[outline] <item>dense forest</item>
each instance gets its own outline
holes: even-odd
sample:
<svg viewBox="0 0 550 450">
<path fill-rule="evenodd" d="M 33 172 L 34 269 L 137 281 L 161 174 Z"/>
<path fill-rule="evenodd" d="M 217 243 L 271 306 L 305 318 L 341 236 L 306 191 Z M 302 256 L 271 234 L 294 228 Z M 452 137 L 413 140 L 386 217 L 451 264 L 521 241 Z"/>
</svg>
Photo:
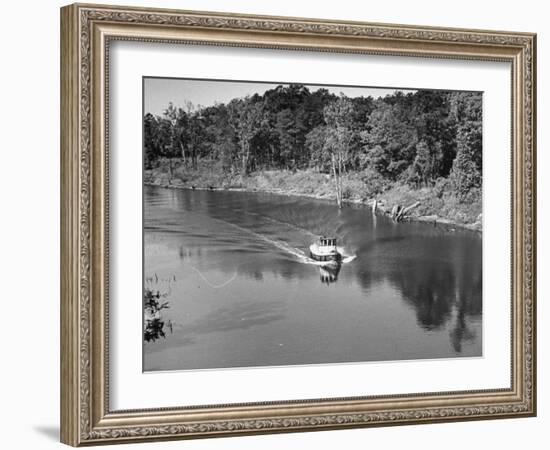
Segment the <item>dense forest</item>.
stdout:
<svg viewBox="0 0 550 450">
<path fill-rule="evenodd" d="M 392 197 L 392 201 L 423 200 L 422 214 L 436 214 L 464 223 L 474 222 L 481 212 L 482 156 L 482 93 L 421 90 L 407 93 L 399 92 L 379 98 L 338 96 L 322 88 L 313 91 L 305 85 L 279 85 L 261 95 L 257 94 L 206 107 L 168 105 L 162 116 L 144 115 L 144 155 L 147 182 L 202 187 L 252 187 L 313 194 L 326 188 L 340 205 L 345 200 L 365 201 L 374 198 Z"/>
</svg>

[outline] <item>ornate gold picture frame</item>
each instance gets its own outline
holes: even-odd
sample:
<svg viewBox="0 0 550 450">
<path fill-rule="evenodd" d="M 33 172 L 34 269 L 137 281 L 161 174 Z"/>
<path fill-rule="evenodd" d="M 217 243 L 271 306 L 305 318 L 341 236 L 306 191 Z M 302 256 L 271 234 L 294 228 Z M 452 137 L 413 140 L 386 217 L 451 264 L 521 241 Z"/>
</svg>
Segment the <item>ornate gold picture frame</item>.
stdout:
<svg viewBox="0 0 550 450">
<path fill-rule="evenodd" d="M 61 8 L 61 441 L 74 446 L 158 440 L 321 430 L 343 428 L 534 416 L 536 412 L 536 129 L 536 35 L 528 33 L 441 28 L 218 13 L 75 4 Z M 201 406 L 182 405 L 172 408 L 113 411 L 109 401 L 109 265 L 109 230 L 108 71 L 110 44 L 117 40 L 164 43 L 179 43 L 289 50 L 505 62 L 511 63 L 512 133 L 511 234 L 512 264 L 510 388 L 442 392 L 412 393 L 384 396 L 364 396 L 359 391 L 355 397 L 267 402 L 258 397 L 257 402 Z"/>
</svg>

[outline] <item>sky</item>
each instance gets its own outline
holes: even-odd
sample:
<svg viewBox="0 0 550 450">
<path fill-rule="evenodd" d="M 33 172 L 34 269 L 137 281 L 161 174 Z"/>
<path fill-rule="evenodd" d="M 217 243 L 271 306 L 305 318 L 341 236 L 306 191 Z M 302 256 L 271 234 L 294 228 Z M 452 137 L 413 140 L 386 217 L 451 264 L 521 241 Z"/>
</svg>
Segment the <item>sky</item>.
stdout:
<svg viewBox="0 0 550 450">
<path fill-rule="evenodd" d="M 170 102 L 179 107 L 184 107 L 187 102 L 191 102 L 195 106 L 211 106 L 217 103 L 226 103 L 235 98 L 239 98 L 256 93 L 261 94 L 284 83 L 265 83 L 234 81 L 220 81 L 162 78 L 152 78 L 146 77 L 144 81 L 144 113 L 151 113 L 155 115 L 161 115 Z M 378 97 L 392 94 L 398 90 L 405 91 L 401 89 L 352 87 L 338 86 L 314 86 L 305 84 L 313 92 L 320 88 L 325 88 L 336 95 L 343 93 L 349 97 L 367 96 Z"/>
</svg>

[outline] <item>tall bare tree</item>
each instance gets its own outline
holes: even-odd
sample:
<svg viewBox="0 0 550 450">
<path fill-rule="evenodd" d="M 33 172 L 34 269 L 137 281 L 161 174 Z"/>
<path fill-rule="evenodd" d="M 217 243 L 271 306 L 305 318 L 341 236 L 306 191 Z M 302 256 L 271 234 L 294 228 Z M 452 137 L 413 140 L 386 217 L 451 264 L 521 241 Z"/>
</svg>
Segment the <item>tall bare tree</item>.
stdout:
<svg viewBox="0 0 550 450">
<path fill-rule="evenodd" d="M 228 107 L 230 118 L 230 122 L 238 139 L 239 145 L 241 164 L 241 173 L 243 176 L 248 175 L 250 169 L 252 141 L 259 132 L 264 122 L 264 106 L 262 101 L 254 101 L 249 96 L 243 99 L 234 100 L 229 103 Z"/>
<path fill-rule="evenodd" d="M 324 119 L 327 126 L 327 132 L 325 144 L 325 149 L 330 153 L 331 159 L 331 166 L 335 187 L 337 204 L 340 209 L 342 207 L 343 193 L 342 179 L 346 164 L 350 156 L 350 146 L 354 136 L 353 123 L 353 112 L 354 110 L 353 103 L 346 97 L 342 94 L 338 99 L 325 107 L 323 111 Z"/>
</svg>

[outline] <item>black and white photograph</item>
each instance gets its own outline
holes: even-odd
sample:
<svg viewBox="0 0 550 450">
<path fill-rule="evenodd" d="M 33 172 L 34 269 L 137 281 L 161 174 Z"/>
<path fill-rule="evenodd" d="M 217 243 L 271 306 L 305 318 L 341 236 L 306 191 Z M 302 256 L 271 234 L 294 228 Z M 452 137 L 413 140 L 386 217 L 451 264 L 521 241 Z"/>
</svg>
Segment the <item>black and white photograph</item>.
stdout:
<svg viewBox="0 0 550 450">
<path fill-rule="evenodd" d="M 483 93 L 391 87 L 317 85 L 300 83 L 143 77 L 143 371 L 189 370 L 483 357 L 482 252 L 482 153 Z"/>
</svg>

